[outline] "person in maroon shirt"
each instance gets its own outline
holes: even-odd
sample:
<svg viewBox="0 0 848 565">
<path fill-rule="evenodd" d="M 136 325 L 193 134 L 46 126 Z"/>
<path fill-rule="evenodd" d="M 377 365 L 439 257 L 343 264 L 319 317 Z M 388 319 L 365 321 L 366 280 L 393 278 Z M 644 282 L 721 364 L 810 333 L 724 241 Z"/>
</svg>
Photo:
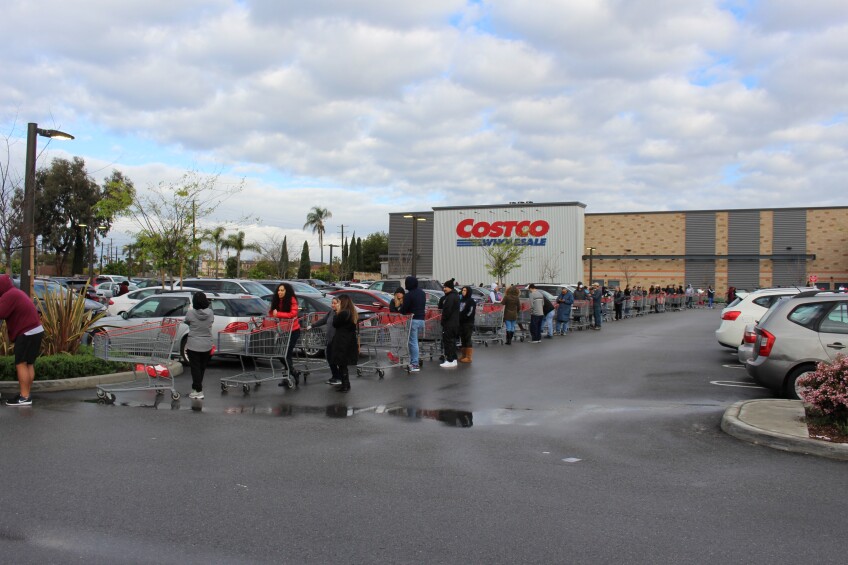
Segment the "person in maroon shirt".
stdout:
<svg viewBox="0 0 848 565">
<path fill-rule="evenodd" d="M 0 319 L 5 321 L 9 341 L 14 343 L 16 373 L 19 384 L 19 393 L 14 399 L 6 400 L 6 406 L 28 406 L 32 404 L 31 395 L 31 387 L 35 376 L 34 363 L 39 353 L 44 330 L 41 324 L 40 318 L 32 299 L 24 292 L 14 287 L 11 278 L 7 275 L 1 275 L 0 280 Z"/>
</svg>

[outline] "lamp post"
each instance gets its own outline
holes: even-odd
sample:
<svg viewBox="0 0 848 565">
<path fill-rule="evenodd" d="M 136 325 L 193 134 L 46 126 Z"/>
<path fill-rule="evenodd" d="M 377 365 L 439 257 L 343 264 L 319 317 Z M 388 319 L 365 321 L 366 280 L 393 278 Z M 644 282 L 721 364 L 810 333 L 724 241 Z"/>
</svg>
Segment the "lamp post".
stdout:
<svg viewBox="0 0 848 565">
<path fill-rule="evenodd" d="M 27 133 L 27 144 L 25 170 L 25 183 L 23 207 L 21 278 L 21 290 L 32 296 L 33 290 L 34 256 L 35 235 L 34 230 L 35 196 L 35 172 L 37 136 L 60 139 L 75 139 L 72 135 L 56 130 L 47 130 L 38 128 L 36 123 L 29 123 Z"/>
<path fill-rule="evenodd" d="M 413 220 L 412 229 L 412 246 L 411 269 L 411 276 L 417 276 L 417 256 L 418 252 L 417 237 L 417 222 L 422 222 L 427 221 L 425 217 L 418 216 L 414 214 L 406 214 L 402 217 Z"/>
<path fill-rule="evenodd" d="M 589 275 L 589 286 L 591 286 L 593 279 L 593 254 L 596 248 L 592 247 L 588 247 L 585 249 L 589 251 L 589 270 L 590 268 Z"/>
<path fill-rule="evenodd" d="M 333 249 L 337 247 L 341 247 L 340 245 L 336 244 L 327 244 L 326 246 L 330 248 L 329 261 L 329 268 L 331 275 L 332 273 L 333 259 Z"/>
</svg>

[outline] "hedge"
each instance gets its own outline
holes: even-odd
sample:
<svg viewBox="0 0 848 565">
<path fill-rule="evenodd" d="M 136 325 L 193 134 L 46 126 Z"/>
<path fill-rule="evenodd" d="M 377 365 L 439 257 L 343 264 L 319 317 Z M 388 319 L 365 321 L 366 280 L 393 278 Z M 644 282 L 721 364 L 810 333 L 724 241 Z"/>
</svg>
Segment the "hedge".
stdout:
<svg viewBox="0 0 848 565">
<path fill-rule="evenodd" d="M 81 346 L 79 351 L 76 355 L 62 354 L 47 356 L 41 356 L 36 359 L 35 366 L 35 377 L 36 381 L 70 378 L 108 374 L 132 370 L 132 365 L 125 363 L 106 361 L 94 356 L 91 347 Z M 14 362 L 14 355 L 0 357 L 0 381 L 13 381 L 17 380 Z"/>
</svg>

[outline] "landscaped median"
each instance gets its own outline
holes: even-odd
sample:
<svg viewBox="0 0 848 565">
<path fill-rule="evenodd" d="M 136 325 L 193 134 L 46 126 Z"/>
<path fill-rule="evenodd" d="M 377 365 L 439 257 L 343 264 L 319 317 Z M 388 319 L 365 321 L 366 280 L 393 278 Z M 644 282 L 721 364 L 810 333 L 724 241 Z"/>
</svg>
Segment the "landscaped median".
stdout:
<svg viewBox="0 0 848 565">
<path fill-rule="evenodd" d="M 43 392 L 84 389 L 94 388 L 102 384 L 110 384 L 130 381 L 137 377 L 133 371 L 129 370 L 96 375 L 49 379 L 35 381 L 32 386 L 33 392 Z M 18 388 L 17 380 L 0 380 L 0 392 L 16 392 Z M 183 367 L 181 363 L 174 361 L 167 364 L 168 370 L 173 378 L 183 373 Z M 147 378 L 144 373 L 139 373 L 138 378 Z M 36 367 L 36 377 L 38 380 L 38 371 Z"/>
<path fill-rule="evenodd" d="M 759 399 L 736 402 L 726 410 L 721 422 L 721 430 L 739 439 L 753 443 L 785 451 L 815 455 L 840 460 L 848 460 L 848 444 L 836 443 L 810 438 L 806 422 L 806 417 L 803 402 L 798 400 Z"/>
</svg>

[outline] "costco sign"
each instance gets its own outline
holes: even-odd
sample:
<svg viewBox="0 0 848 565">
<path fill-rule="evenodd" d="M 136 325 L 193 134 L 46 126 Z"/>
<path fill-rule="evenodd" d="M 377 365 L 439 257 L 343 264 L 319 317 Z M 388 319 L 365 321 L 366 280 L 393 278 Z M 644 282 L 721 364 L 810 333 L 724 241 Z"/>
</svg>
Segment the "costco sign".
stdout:
<svg viewBox="0 0 848 565">
<path fill-rule="evenodd" d="M 506 243 L 512 243 L 516 245 L 539 246 L 545 246 L 547 238 L 543 237 L 548 233 L 550 226 L 548 222 L 544 220 L 501 221 L 489 222 L 481 221 L 477 222 L 469 218 L 459 222 L 456 227 L 457 241 L 457 246 L 488 246 Z"/>
</svg>

